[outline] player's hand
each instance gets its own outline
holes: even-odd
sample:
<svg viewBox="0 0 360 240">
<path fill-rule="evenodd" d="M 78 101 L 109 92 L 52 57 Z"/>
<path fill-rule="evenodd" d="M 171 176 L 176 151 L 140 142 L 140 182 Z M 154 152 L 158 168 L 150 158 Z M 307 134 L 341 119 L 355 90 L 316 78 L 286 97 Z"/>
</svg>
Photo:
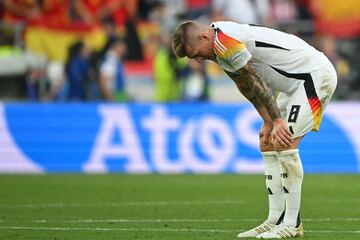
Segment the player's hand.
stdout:
<svg viewBox="0 0 360 240">
<path fill-rule="evenodd" d="M 270 141 L 269 137 L 270 139 L 271 132 L 273 128 L 273 123 L 271 122 L 264 122 L 262 126 L 260 131 L 259 138 L 262 139 L 262 143 L 267 146 Z"/>
<path fill-rule="evenodd" d="M 275 140 L 285 147 L 289 147 L 291 144 L 293 140 L 292 139 L 292 135 L 285 120 L 282 118 L 277 118 L 273 123 L 273 129 L 271 133 L 271 135 L 273 139 L 274 142 Z"/>
</svg>

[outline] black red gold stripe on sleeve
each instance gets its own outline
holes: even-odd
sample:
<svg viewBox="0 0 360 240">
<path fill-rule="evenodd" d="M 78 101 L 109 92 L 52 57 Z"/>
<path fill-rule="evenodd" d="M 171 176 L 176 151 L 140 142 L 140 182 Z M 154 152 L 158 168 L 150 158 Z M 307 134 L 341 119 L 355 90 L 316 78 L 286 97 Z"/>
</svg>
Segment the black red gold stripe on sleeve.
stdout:
<svg viewBox="0 0 360 240">
<path fill-rule="evenodd" d="M 215 35 L 214 44 L 214 50 L 217 56 L 223 59 L 227 60 L 233 56 L 235 54 L 244 51 L 246 48 L 245 44 L 238 40 L 234 38 L 227 35 L 221 31 L 217 30 Z"/>
</svg>

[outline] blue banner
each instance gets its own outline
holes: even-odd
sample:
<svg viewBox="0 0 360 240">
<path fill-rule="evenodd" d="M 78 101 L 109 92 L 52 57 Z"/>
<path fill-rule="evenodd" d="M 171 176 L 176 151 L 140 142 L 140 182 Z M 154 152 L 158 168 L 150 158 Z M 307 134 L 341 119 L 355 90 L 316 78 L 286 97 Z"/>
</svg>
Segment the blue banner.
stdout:
<svg viewBox="0 0 360 240">
<path fill-rule="evenodd" d="M 261 119 L 250 104 L 80 104 L 12 104 L 0 104 L 0 172 L 96 172 L 147 173 L 220 173 L 225 172 L 256 173 L 263 172 L 263 165 L 258 146 L 258 132 L 261 125 Z M 360 104 L 347 104 L 330 104 L 323 119 L 319 133 L 309 133 L 302 142 L 299 148 L 305 171 L 309 173 L 358 173 L 360 168 Z"/>
</svg>

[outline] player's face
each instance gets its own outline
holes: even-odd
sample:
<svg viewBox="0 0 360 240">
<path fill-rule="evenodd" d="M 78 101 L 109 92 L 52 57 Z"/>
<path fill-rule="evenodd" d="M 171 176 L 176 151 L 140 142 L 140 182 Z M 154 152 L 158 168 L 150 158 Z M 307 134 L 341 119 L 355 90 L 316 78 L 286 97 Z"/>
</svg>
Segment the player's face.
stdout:
<svg viewBox="0 0 360 240">
<path fill-rule="evenodd" d="M 187 56 L 192 59 L 194 59 L 200 63 L 201 63 L 205 60 L 213 60 L 215 59 L 215 55 L 213 51 L 213 39 L 206 33 L 201 33 L 199 37 L 189 43 L 187 47 Z"/>
</svg>

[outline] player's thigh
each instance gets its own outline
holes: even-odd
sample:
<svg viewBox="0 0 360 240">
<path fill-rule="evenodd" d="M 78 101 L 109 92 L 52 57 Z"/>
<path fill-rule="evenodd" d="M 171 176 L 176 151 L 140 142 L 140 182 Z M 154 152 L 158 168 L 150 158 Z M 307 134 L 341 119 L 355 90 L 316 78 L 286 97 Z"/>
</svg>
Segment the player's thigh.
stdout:
<svg viewBox="0 0 360 240">
<path fill-rule="evenodd" d="M 336 84 L 336 74 L 331 65 L 330 66 L 326 64 L 323 68 L 310 74 L 309 78 L 301 84 L 298 87 L 293 94 L 289 95 L 284 94 L 280 95 L 277 102 L 282 113 L 282 115 L 288 123 L 289 129 L 292 134 L 294 139 L 303 136 L 312 130 L 318 131 L 320 126 L 325 109 L 335 90 Z"/>
<path fill-rule="evenodd" d="M 319 131 L 320 125 L 326 108 L 332 96 L 335 91 L 337 83 L 337 75 L 335 69 L 328 59 L 324 57 L 321 61 L 321 63 L 319 66 L 319 70 L 315 71 L 311 73 L 311 77 L 307 82 L 306 80 L 304 84 L 306 95 L 307 93 L 308 102 L 312 112 L 312 118 L 314 122 L 313 131 Z M 310 91 L 308 86 L 314 86 L 310 87 Z"/>
<path fill-rule="evenodd" d="M 289 129 L 292 134 L 293 139 L 303 136 L 314 128 L 313 110 L 310 105 L 308 97 L 306 93 L 304 85 L 300 84 L 299 86 L 292 95 L 283 94 L 279 95 L 277 102 L 278 105 L 281 110 L 282 117 L 288 122 Z"/>
<path fill-rule="evenodd" d="M 317 94 L 320 100 L 322 106 L 322 110 L 324 111 L 333 94 L 335 91 L 337 83 L 337 74 L 334 67 L 332 65 L 329 60 L 325 59 L 319 70 L 312 73 L 311 74 Z"/>
<path fill-rule="evenodd" d="M 287 112 L 287 108 L 290 98 L 288 94 L 280 92 L 277 97 L 276 101 L 280 111 L 282 117 L 285 118 L 286 118 Z"/>
<path fill-rule="evenodd" d="M 274 151 L 275 149 L 273 143 L 272 137 L 270 135 L 268 140 L 267 138 L 267 141 L 265 141 L 264 137 L 260 137 L 260 150 L 261 152 Z"/>
</svg>

